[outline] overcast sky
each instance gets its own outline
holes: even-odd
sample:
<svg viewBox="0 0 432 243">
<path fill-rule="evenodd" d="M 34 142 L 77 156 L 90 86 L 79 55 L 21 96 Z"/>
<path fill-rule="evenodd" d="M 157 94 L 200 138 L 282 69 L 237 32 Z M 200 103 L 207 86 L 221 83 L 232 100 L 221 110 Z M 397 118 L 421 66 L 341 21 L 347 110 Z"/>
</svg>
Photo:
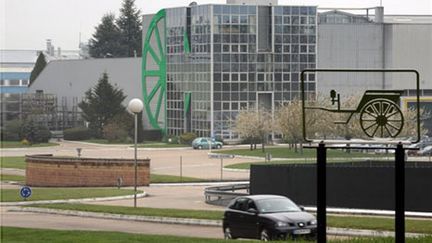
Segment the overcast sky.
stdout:
<svg viewBox="0 0 432 243">
<path fill-rule="evenodd" d="M 105 13 L 112 12 L 118 15 L 122 0 L 0 0 L 0 49 L 45 49 L 45 43 L 46 39 L 52 39 L 53 44 L 56 48 L 60 47 L 64 50 L 77 50 L 81 32 L 81 41 L 85 41 L 89 39 Z M 432 0 L 416 0 L 412 1 L 402 0 L 381 0 L 384 7 L 385 14 L 401 14 L 432 15 Z M 380 6 L 380 0 L 301 0 L 279 0 L 279 5 L 316 5 L 323 8 L 328 7 L 342 7 L 346 8 L 371 7 Z M 157 12 L 160 8 L 165 8 L 188 5 L 192 0 L 136 0 L 136 5 L 145 14 Z M 213 3 L 225 3 L 225 0 L 195 0 L 198 4 Z"/>
</svg>

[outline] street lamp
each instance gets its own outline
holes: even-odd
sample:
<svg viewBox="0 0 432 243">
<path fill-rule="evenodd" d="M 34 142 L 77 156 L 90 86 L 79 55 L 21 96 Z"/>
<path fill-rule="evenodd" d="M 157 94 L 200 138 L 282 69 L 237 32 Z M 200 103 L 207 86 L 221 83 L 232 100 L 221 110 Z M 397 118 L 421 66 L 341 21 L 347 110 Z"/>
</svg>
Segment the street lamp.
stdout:
<svg viewBox="0 0 432 243">
<path fill-rule="evenodd" d="M 141 100 L 137 98 L 133 98 L 128 104 L 128 110 L 133 113 L 134 113 L 135 121 L 134 140 L 134 157 L 135 161 L 134 168 L 135 166 L 134 192 L 134 206 L 136 209 L 137 203 L 137 145 L 138 117 L 138 113 L 140 113 L 143 109 L 143 104 Z"/>
</svg>

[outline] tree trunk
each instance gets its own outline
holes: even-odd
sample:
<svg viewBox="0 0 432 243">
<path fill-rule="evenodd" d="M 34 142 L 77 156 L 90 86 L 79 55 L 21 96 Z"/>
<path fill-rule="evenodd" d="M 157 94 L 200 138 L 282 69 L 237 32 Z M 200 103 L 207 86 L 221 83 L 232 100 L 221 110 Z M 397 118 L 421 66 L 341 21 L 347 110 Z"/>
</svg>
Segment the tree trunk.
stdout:
<svg viewBox="0 0 432 243">
<path fill-rule="evenodd" d="M 250 141 L 250 149 L 252 152 L 253 148 L 253 143 L 251 139 Z"/>
<path fill-rule="evenodd" d="M 300 152 L 303 156 L 303 142 L 300 142 Z"/>
<path fill-rule="evenodd" d="M 297 143 L 294 143 L 294 152 L 297 153 L 298 152 L 297 147 Z"/>
</svg>

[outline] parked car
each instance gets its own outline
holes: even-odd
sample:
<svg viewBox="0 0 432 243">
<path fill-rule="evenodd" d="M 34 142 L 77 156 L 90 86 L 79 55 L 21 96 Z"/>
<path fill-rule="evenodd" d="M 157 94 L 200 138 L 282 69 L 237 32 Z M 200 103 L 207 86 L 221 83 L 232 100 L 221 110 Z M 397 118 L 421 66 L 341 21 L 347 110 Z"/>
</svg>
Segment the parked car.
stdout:
<svg viewBox="0 0 432 243">
<path fill-rule="evenodd" d="M 300 207 L 286 197 L 274 195 L 254 195 L 238 197 L 231 201 L 224 214 L 223 223 L 223 230 L 225 239 L 248 238 L 260 239 L 264 241 L 303 237 L 316 239 L 317 227 L 317 220 L 313 215 L 303 211 L 303 207 Z"/>
<path fill-rule="evenodd" d="M 427 146 L 422 149 L 418 151 L 417 155 L 422 156 L 428 156 L 432 155 L 432 144 L 431 146 Z"/>
<path fill-rule="evenodd" d="M 220 149 L 223 147 L 223 143 L 207 137 L 198 137 L 192 141 L 192 147 L 195 149 L 208 149 L 209 147 L 209 141 L 211 141 L 211 148 Z"/>
</svg>

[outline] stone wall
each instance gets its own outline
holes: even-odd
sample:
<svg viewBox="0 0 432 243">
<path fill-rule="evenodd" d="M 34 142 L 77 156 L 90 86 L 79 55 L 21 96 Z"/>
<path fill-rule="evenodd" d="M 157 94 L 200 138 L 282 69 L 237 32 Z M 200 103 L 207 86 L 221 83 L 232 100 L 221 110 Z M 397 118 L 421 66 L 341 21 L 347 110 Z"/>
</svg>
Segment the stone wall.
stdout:
<svg viewBox="0 0 432 243">
<path fill-rule="evenodd" d="M 104 186 L 108 187 L 117 186 L 120 180 L 122 186 L 133 186 L 134 182 L 135 168 L 133 159 L 108 159 L 84 158 L 54 157 L 51 155 L 31 155 L 26 157 L 26 184 L 30 186 L 57 187 L 95 187 Z M 137 185 L 142 186 L 148 186 L 150 182 L 150 159 L 142 159 L 138 161 L 138 167 L 137 172 L 138 176 Z"/>
</svg>

